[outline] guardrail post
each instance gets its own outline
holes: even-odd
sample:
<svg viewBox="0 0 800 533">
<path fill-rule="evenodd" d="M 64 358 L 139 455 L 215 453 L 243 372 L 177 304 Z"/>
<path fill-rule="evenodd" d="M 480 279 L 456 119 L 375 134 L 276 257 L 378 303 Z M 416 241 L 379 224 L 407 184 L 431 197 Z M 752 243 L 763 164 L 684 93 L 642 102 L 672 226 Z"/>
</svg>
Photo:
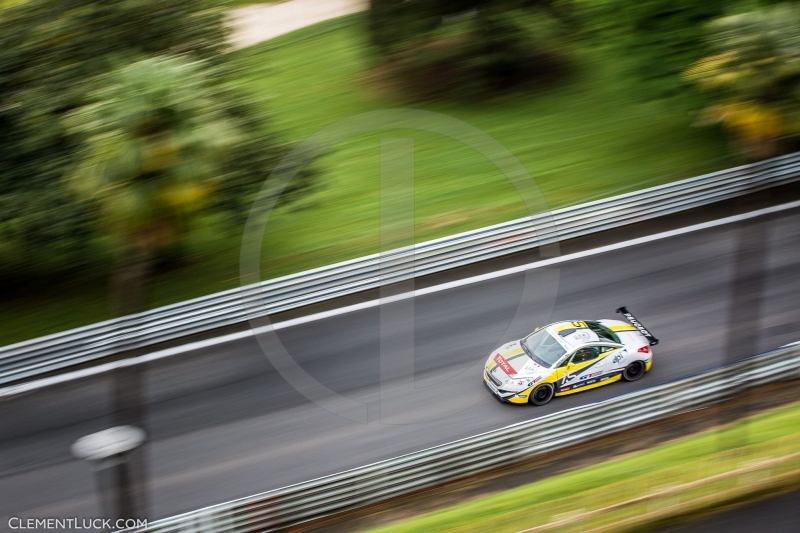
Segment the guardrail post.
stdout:
<svg viewBox="0 0 800 533">
<path fill-rule="evenodd" d="M 758 342 L 761 334 L 758 328 L 761 311 L 765 279 L 768 227 L 763 221 L 746 220 L 737 224 L 735 258 L 728 317 L 727 340 L 724 357 L 726 363 L 733 363 L 742 358 L 758 352 Z M 737 203 L 746 212 L 766 206 L 770 191 L 764 189 L 750 197 L 738 198 Z M 742 426 L 727 442 L 721 443 L 724 449 L 735 449 L 747 444 L 748 438 L 746 426 Z M 722 411 L 722 423 L 726 424 L 739 417 L 747 416 L 750 410 L 749 405 L 741 400 L 739 409 L 726 415 L 726 410 Z M 728 397 L 732 398 L 743 392 L 739 387 L 733 387 Z"/>
</svg>

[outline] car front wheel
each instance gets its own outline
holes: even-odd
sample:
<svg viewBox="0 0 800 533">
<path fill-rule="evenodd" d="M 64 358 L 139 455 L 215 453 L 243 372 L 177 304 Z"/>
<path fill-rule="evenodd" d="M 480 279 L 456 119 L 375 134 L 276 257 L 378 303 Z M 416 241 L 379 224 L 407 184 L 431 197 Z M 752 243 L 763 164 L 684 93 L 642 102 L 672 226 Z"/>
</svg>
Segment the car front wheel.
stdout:
<svg viewBox="0 0 800 533">
<path fill-rule="evenodd" d="M 538 386 L 531 392 L 529 400 L 531 404 L 542 406 L 546 404 L 554 397 L 554 388 L 552 384 L 548 383 L 545 383 Z"/>
<path fill-rule="evenodd" d="M 635 361 L 631 363 L 624 369 L 623 374 L 624 379 L 628 381 L 635 381 L 639 379 L 644 375 L 645 371 L 645 364 L 641 361 Z"/>
</svg>

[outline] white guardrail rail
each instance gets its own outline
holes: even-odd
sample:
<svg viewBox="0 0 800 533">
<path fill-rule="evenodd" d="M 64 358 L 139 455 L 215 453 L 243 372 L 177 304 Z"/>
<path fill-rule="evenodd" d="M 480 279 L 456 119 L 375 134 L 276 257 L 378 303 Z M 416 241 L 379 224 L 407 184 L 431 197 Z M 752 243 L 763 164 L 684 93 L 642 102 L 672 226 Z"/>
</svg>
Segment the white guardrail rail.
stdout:
<svg viewBox="0 0 800 533">
<path fill-rule="evenodd" d="M 0 348 L 0 384 L 12 383 L 116 354 L 244 322 L 251 318 L 293 309 L 407 279 L 426 275 L 621 226 L 675 213 L 760 190 L 800 180 L 800 151 L 788 155 L 553 211 L 422 243 L 382 255 L 376 254 L 262 282 L 260 287 L 238 288 L 128 316 L 62 332 Z"/>
<path fill-rule="evenodd" d="M 163 533 L 191 532 L 195 533 L 256 532 L 275 531 L 332 515 L 355 510 L 519 462 L 561 449 L 717 403 L 749 388 L 778 381 L 800 378 L 800 345 L 796 343 L 777 350 L 604 401 L 573 408 L 439 446 L 306 482 L 208 507 L 150 523 L 142 532 Z"/>
</svg>

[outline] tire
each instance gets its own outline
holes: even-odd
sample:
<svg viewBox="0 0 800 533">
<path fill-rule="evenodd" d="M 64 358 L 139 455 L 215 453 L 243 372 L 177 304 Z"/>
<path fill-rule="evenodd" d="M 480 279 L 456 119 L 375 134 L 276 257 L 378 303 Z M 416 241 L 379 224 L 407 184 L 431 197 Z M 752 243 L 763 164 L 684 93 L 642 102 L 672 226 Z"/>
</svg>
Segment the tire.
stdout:
<svg viewBox="0 0 800 533">
<path fill-rule="evenodd" d="M 552 384 L 548 383 L 544 383 L 534 388 L 529 397 L 529 403 L 540 406 L 547 404 L 554 396 L 554 388 Z"/>
<path fill-rule="evenodd" d="M 624 370 L 622 376 L 627 381 L 635 381 L 641 378 L 645 373 L 645 364 L 641 361 L 634 361 L 627 366 Z"/>
</svg>

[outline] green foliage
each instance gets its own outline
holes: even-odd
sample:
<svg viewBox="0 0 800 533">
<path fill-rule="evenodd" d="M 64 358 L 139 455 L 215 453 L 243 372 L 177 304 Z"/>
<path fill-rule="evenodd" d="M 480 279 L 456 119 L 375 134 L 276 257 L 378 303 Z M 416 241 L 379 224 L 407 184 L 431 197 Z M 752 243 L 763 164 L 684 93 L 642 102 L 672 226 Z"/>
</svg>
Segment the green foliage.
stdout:
<svg viewBox="0 0 800 533">
<path fill-rule="evenodd" d="M 523 11 L 478 11 L 475 21 L 475 25 L 469 40 L 468 56 L 473 62 L 473 66 L 479 77 L 496 90 L 514 86 L 531 79 L 543 80 L 558 73 L 560 67 L 553 43 L 558 31 L 556 21 L 546 13 L 542 11 L 531 14 Z"/>
<path fill-rule="evenodd" d="M 404 48 L 428 40 L 428 34 L 450 24 L 455 20 L 477 14 L 504 12 L 533 7 L 547 8 L 555 13 L 562 11 L 557 1 L 551 0 L 426 0 L 422 2 L 402 0 L 369 0 L 368 24 L 371 40 L 382 54 L 392 53 Z"/>
<path fill-rule="evenodd" d="M 216 183 L 209 209 L 226 215 L 230 228 L 243 224 L 256 197 L 278 162 L 288 152 L 289 146 L 273 129 L 271 117 L 265 113 L 264 104 L 253 95 L 241 89 L 234 80 L 237 75 L 226 64 L 225 71 L 226 82 L 217 86 L 219 102 L 228 121 L 235 126 L 240 135 L 237 144 L 227 147 L 220 176 Z M 318 182 L 316 169 L 312 165 L 300 170 L 280 196 L 278 203 L 282 205 L 294 202 L 317 188 Z"/>
<path fill-rule="evenodd" d="M 90 95 L 90 103 L 68 114 L 63 122 L 79 142 L 75 166 L 68 180 L 68 187 L 80 197 L 97 202 L 101 209 L 103 230 L 118 235 L 127 240 L 138 238 L 155 243 L 172 239 L 182 231 L 184 219 L 201 208 L 222 174 L 221 164 L 230 148 L 238 142 L 240 133 L 226 115 L 219 92 L 215 88 L 209 75 L 199 63 L 177 58 L 153 58 L 134 63 L 104 78 L 105 85 Z"/>
<path fill-rule="evenodd" d="M 100 214 L 98 229 L 113 238 L 120 260 L 115 285 L 117 311 L 123 314 L 142 310 L 145 306 L 143 288 L 151 269 L 154 252 L 179 241 L 185 235 L 188 221 L 208 205 L 217 183 L 221 181 L 226 157 L 242 136 L 228 114 L 210 71 L 197 61 L 191 62 L 181 58 L 154 58 L 136 62 L 102 78 L 103 85 L 89 96 L 90 103 L 68 114 L 64 121 L 68 130 L 78 141 L 74 167 L 66 184 L 78 197 L 97 206 Z"/>
<path fill-rule="evenodd" d="M 430 103 L 420 107 L 453 116 L 487 132 L 510 150 L 530 172 L 552 209 L 734 166 L 739 160 L 725 158 L 725 148 L 716 131 L 690 127 L 693 117 L 665 101 L 636 101 L 637 82 L 623 72 L 617 52 L 579 41 L 571 54 L 576 74 L 557 87 L 534 95 L 521 92 L 482 106 L 462 102 Z M 264 109 L 261 100 L 268 98 L 272 129 L 296 143 L 335 121 L 360 113 L 404 105 L 403 101 L 363 82 L 372 72 L 373 62 L 365 51 L 370 47 L 363 25 L 364 13 L 323 23 L 238 52 L 226 80 L 259 101 L 239 99 L 236 107 L 255 130 L 262 122 L 246 108 Z M 267 279 L 378 252 L 379 139 L 396 132 L 381 131 L 340 144 L 318 160 L 320 188 L 292 203 L 273 210 L 264 241 L 262 274 Z M 415 133 L 416 242 L 420 242 L 528 215 L 518 193 L 499 170 L 477 152 L 441 136 Z M 0 308 L 0 345 L 111 318 L 106 269 L 83 269 L 71 276 L 53 276 L 28 286 L 18 299 L 8 298 Z M 165 305 L 239 286 L 240 227 L 224 232 L 216 212 L 201 215 L 189 236 L 181 242 L 180 260 L 155 272 L 148 289 L 150 307 Z M 251 151 L 258 153 L 256 140 L 245 140 Z M 216 190 L 227 187 L 230 173 Z M 409 130 L 397 130 L 395 135 L 408 136 Z"/>
<path fill-rule="evenodd" d="M 184 223 L 199 209 L 230 225 L 242 222 L 255 195 L 286 148 L 273 130 L 262 102 L 238 88 L 236 71 L 227 52 L 224 10 L 230 2 L 217 0 L 29 0 L 4 8 L 0 17 L 0 268 L 3 280 L 17 290 L 57 272 L 85 273 L 88 266 L 105 275 L 112 257 L 128 254 L 131 240 L 153 240 L 149 255 L 158 254 L 172 261 L 180 258 Z M 176 150 L 173 164 L 153 171 L 160 177 L 146 179 L 142 165 L 153 167 L 155 152 L 166 158 L 167 144 Z M 288 202 L 310 188 L 314 174 L 304 170 L 281 199 Z M 165 213 L 164 180 L 172 182 L 170 197 L 182 199 L 168 217 Z M 204 186 L 179 189 L 178 184 L 194 174 Z M 141 181 L 142 187 L 109 187 L 119 180 Z M 180 67 L 167 56 L 184 58 Z M 180 88 L 182 72 L 187 76 L 186 87 Z M 155 56 L 163 57 L 153 63 L 143 59 Z M 158 191 L 146 190 L 158 182 Z M 225 141 L 232 134 L 238 142 Z"/>
<path fill-rule="evenodd" d="M 75 148 L 74 141 L 67 136 L 60 119 L 68 112 L 82 105 L 93 78 L 135 58 L 159 53 L 188 54 L 214 61 L 224 48 L 226 32 L 221 11 L 208 8 L 207 2 L 190 0 L 29 0 L 3 9 L 0 24 L 0 256 L 4 262 L 50 257 L 57 251 L 75 261 L 87 255 L 80 248 L 87 243 L 92 212 L 87 203 L 74 201 L 61 182 Z"/>
<path fill-rule="evenodd" d="M 421 9 L 415 14 L 415 8 L 420 8 L 412 3 L 401 0 L 370 0 L 367 23 L 372 44 L 383 54 L 391 53 L 408 41 L 415 35 L 428 30 L 427 26 L 431 21 L 425 12 Z"/>
<path fill-rule="evenodd" d="M 735 138 L 756 157 L 768 157 L 784 149 L 793 149 L 797 142 L 776 143 L 779 137 L 795 138 L 800 132 L 800 8 L 794 5 L 779 5 L 717 19 L 708 25 L 708 42 L 711 53 L 686 71 L 685 77 L 710 94 L 714 100 L 714 104 L 706 108 L 702 118 L 705 123 L 721 124 L 734 134 Z"/>
<path fill-rule="evenodd" d="M 725 7 L 724 0 L 641 0 L 633 2 L 626 0 L 576 0 L 576 7 L 581 23 L 585 30 L 625 53 L 629 59 L 631 69 L 642 81 L 642 90 L 655 95 L 674 94 L 685 89 L 679 74 L 704 54 L 704 24 L 723 14 Z"/>
<path fill-rule="evenodd" d="M 725 504 L 725 490 L 757 491 L 757 487 L 779 490 L 781 483 L 769 484 L 789 472 L 797 472 L 797 459 L 767 466 L 762 470 L 714 480 L 717 476 L 795 454 L 800 433 L 800 402 L 737 421 L 730 425 L 685 437 L 530 483 L 476 498 L 372 529 L 368 533 L 486 532 L 490 533 L 538 529 L 546 531 L 613 531 L 626 522 L 627 531 L 660 531 L 664 524 L 656 520 L 659 510 L 678 507 L 705 497 L 707 503 L 698 510 L 709 512 Z M 722 442 L 745 440 L 733 453 L 724 449 Z M 644 496 L 651 495 L 648 501 L 626 506 L 618 505 Z M 580 522 L 566 523 L 571 515 L 584 517 Z M 635 530 L 629 520 L 644 518 Z M 751 481 L 756 475 L 760 481 L 757 485 Z M 649 512 L 652 522 L 646 522 Z"/>
<path fill-rule="evenodd" d="M 444 97 L 453 98 L 482 98 L 509 90 L 531 81 L 542 83 L 556 79 L 564 72 L 565 54 L 559 48 L 560 21 L 548 3 L 540 2 L 475 0 L 470 2 L 427 2 L 423 4 L 399 1 L 373 0 L 368 18 L 372 42 L 387 61 L 385 69 L 393 79 L 394 84 L 417 99 Z"/>
</svg>

